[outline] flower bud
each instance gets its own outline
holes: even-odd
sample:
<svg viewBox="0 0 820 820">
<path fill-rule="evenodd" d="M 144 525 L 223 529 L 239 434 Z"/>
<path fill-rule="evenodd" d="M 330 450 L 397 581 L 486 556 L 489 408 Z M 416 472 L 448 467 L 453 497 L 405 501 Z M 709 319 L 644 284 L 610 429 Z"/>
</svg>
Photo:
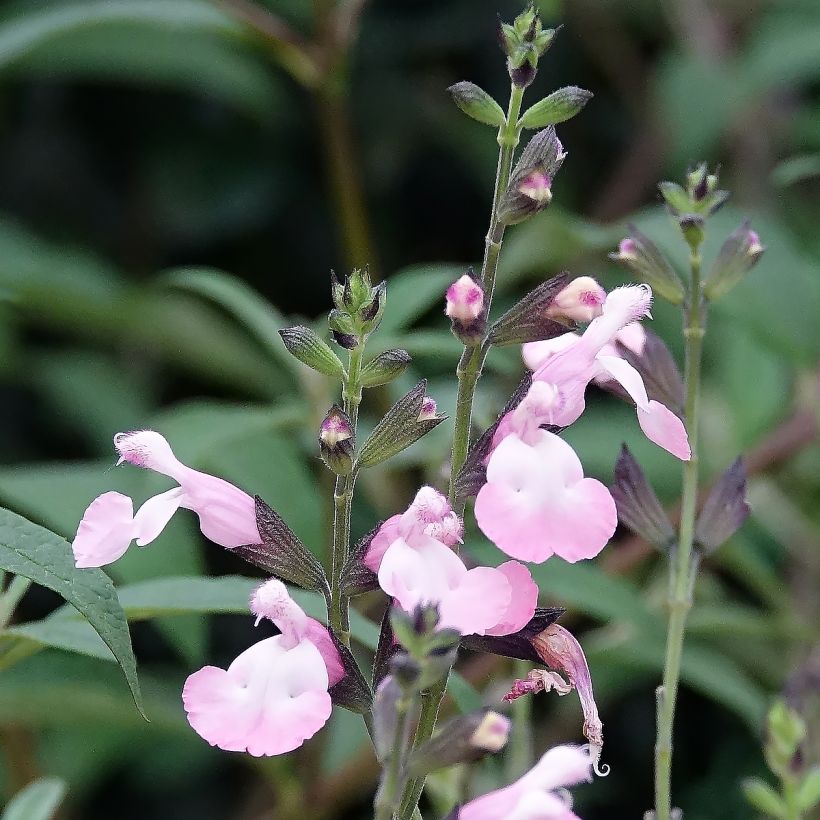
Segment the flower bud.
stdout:
<svg viewBox="0 0 820 820">
<path fill-rule="evenodd" d="M 391 349 L 376 356 L 364 367 L 360 375 L 360 382 L 363 387 L 373 387 L 386 384 L 394 380 L 406 370 L 411 361 L 410 355 L 404 349 Z"/>
<path fill-rule="evenodd" d="M 451 329 L 455 336 L 467 346 L 476 345 L 483 338 L 486 328 L 486 322 L 484 308 L 484 295 L 482 287 L 472 276 L 471 269 L 447 289 L 445 314 L 451 319 Z"/>
<path fill-rule="evenodd" d="M 708 553 L 713 552 L 727 541 L 742 525 L 748 517 L 751 511 L 746 499 L 746 474 L 742 459 L 738 458 L 723 474 L 711 490 L 699 514 L 695 528 L 695 540 L 699 547 Z"/>
<path fill-rule="evenodd" d="M 488 93 L 473 83 L 464 81 L 451 86 L 448 90 L 459 109 L 476 121 L 495 127 L 500 127 L 505 123 L 506 119 L 503 109 Z"/>
<path fill-rule="evenodd" d="M 592 93 L 580 88 L 572 86 L 559 89 L 533 105 L 524 113 L 519 121 L 519 127 L 534 129 L 542 128 L 563 122 L 577 115 L 592 97 Z"/>
<path fill-rule="evenodd" d="M 559 319 L 563 318 L 578 322 L 589 322 L 602 314 L 603 304 L 606 298 L 606 291 L 596 280 L 587 276 L 582 276 L 573 280 L 555 296 L 546 312 L 548 316 Z"/>
<path fill-rule="evenodd" d="M 334 404 L 321 424 L 319 435 L 319 444 L 321 456 L 328 468 L 337 475 L 347 475 L 351 472 L 353 464 L 353 455 L 355 444 L 354 431 L 349 418 L 340 407 Z"/>
<path fill-rule="evenodd" d="M 678 219 L 679 227 L 684 238 L 693 252 L 697 252 L 704 240 L 705 236 L 705 225 L 703 216 L 696 213 L 688 213 L 681 215 Z"/>
<path fill-rule="evenodd" d="M 685 291 L 679 278 L 666 258 L 652 241 L 637 230 L 634 226 L 630 226 L 630 236 L 621 241 L 617 252 L 610 254 L 610 258 L 621 263 L 640 279 L 650 285 L 655 293 L 663 297 L 673 304 L 681 304 L 685 296 Z"/>
<path fill-rule="evenodd" d="M 426 396 L 426 381 L 423 380 L 395 404 L 376 426 L 361 448 L 357 462 L 358 467 L 370 467 L 383 461 L 404 450 L 444 420 L 445 416 L 438 414 L 433 400 Z"/>
<path fill-rule="evenodd" d="M 477 711 L 456 717 L 445 723 L 433 738 L 427 741 L 414 751 L 409 761 L 409 768 L 413 776 L 422 776 L 433 771 L 462 763 L 476 762 L 489 754 L 494 754 L 503 749 L 507 742 L 510 730 L 510 719 L 492 709 L 482 709 Z"/>
<path fill-rule="evenodd" d="M 712 300 L 719 298 L 738 284 L 757 262 L 765 251 L 757 233 L 750 229 L 748 221 L 744 221 L 725 241 L 711 270 L 703 285 L 703 292 L 707 299 Z"/>
<path fill-rule="evenodd" d="M 566 156 L 561 143 L 556 136 L 554 127 L 550 126 L 536 133 L 525 148 L 510 177 L 509 184 L 499 203 L 498 218 L 505 225 L 517 224 L 547 206 L 552 198 L 551 185 Z"/>
<path fill-rule="evenodd" d="M 309 367 L 323 374 L 341 379 L 345 373 L 343 364 L 327 344 L 310 328 L 303 326 L 296 326 L 280 330 L 279 333 L 289 353 Z"/>
</svg>

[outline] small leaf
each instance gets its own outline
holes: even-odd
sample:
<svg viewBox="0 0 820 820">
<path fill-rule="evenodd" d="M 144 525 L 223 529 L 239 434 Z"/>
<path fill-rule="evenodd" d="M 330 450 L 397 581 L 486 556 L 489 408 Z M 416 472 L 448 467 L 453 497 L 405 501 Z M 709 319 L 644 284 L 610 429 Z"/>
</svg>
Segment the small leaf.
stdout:
<svg viewBox="0 0 820 820">
<path fill-rule="evenodd" d="M 0 820 L 51 820 L 55 814 L 66 793 L 66 783 L 58 778 L 41 778 L 31 783 L 15 795 L 8 803 L 0 816 Z"/>
<path fill-rule="evenodd" d="M 118 600 L 116 590 L 107 575 L 101 569 L 79 569 L 75 567 L 71 546 L 64 539 L 16 514 L 0 508 L 0 569 L 25 577 L 58 593 L 84 616 L 113 653 L 124 674 L 137 708 L 144 715 L 134 656 L 126 618 Z"/>
<path fill-rule="evenodd" d="M 742 790 L 747 801 L 755 808 L 774 818 L 785 818 L 787 814 L 787 809 L 782 799 L 772 787 L 759 778 L 749 778 L 742 783 Z"/>
<path fill-rule="evenodd" d="M 815 766 L 804 775 L 801 783 L 798 789 L 797 798 L 799 808 L 803 811 L 809 811 L 820 802 L 820 766 Z"/>
<path fill-rule="evenodd" d="M 477 121 L 495 127 L 500 127 L 505 123 L 506 119 L 503 109 L 499 105 L 489 94 L 478 86 L 468 81 L 464 81 L 455 84 L 448 89 L 454 101 L 460 110 Z"/>
<path fill-rule="evenodd" d="M 743 524 L 751 511 L 746 499 L 746 473 L 742 459 L 738 458 L 724 473 L 710 491 L 698 517 L 695 529 L 695 541 L 708 553 L 713 552 L 727 541 Z"/>
<path fill-rule="evenodd" d="M 259 533 L 263 540 L 262 544 L 241 546 L 230 551 L 278 578 L 306 589 L 328 593 L 329 589 L 323 568 L 314 555 L 307 549 L 279 515 L 258 496 L 255 496 L 256 516 Z"/>
<path fill-rule="evenodd" d="M 640 466 L 624 443 L 614 470 L 614 484 L 610 489 L 617 508 L 618 517 L 621 522 L 635 533 L 657 547 L 665 550 L 675 540 L 675 531 L 654 491 L 648 482 Z"/>
<path fill-rule="evenodd" d="M 345 374 L 344 366 L 341 361 L 327 344 L 310 328 L 303 326 L 296 326 L 280 330 L 279 333 L 289 353 L 301 362 L 316 371 L 341 380 Z"/>
<path fill-rule="evenodd" d="M 426 394 L 426 380 L 422 380 L 393 406 L 376 426 L 362 447 L 357 460 L 357 467 L 371 467 L 382 462 L 410 446 L 444 420 L 444 416 L 436 415 L 430 418 L 420 419 Z"/>
<path fill-rule="evenodd" d="M 559 89 L 533 105 L 523 114 L 518 123 L 520 127 L 531 129 L 538 129 L 563 122 L 573 117 L 579 113 L 593 96 L 592 92 L 573 86 Z"/>
</svg>

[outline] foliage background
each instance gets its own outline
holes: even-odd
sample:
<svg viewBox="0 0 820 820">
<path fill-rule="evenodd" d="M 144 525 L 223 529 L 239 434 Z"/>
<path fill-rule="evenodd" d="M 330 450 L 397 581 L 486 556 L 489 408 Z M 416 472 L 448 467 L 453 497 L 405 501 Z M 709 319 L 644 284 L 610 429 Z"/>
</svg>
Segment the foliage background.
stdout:
<svg viewBox="0 0 820 820">
<path fill-rule="evenodd" d="M 9 0 L 0 6 L 0 502 L 71 538 L 85 505 L 99 492 L 115 488 L 143 497 L 164 484 L 132 469 L 112 471 L 111 436 L 118 430 L 153 427 L 170 436 L 180 457 L 263 495 L 320 555 L 327 544 L 330 484 L 315 451 L 315 429 L 332 397 L 327 381 L 293 368 L 273 331 L 296 316 L 320 317 L 329 305 L 328 272 L 364 263 L 389 279 L 388 315 L 373 345 L 407 347 L 416 360 L 399 384 L 366 394 L 364 425 L 422 375 L 444 409 L 454 404 L 453 370 L 458 349 L 441 316 L 441 291 L 466 265 L 479 260 L 489 207 L 496 146 L 490 130 L 461 116 L 443 89 L 467 78 L 505 99 L 507 82 L 494 31 L 496 11 L 507 20 L 520 10 L 515 2 L 371 0 L 346 60 L 337 54 L 328 80 L 310 91 L 283 66 L 290 54 L 249 26 L 266 7 L 302 37 L 320 36 L 329 2 L 164 0 Z M 609 287 L 624 280 L 606 258 L 630 220 L 679 252 L 653 186 L 702 158 L 719 165 L 734 198 L 713 222 L 711 249 L 747 214 L 769 249 L 751 276 L 714 310 L 707 336 L 703 476 L 714 476 L 741 452 L 750 456 L 752 520 L 705 566 L 692 619 L 677 734 L 675 792 L 691 819 L 749 817 L 738 788 L 740 777 L 764 771 L 760 750 L 761 719 L 771 695 L 785 688 L 805 707 L 816 749 L 817 607 L 820 470 L 816 440 L 820 237 L 816 229 L 820 190 L 820 7 L 812 0 L 579 0 L 541 3 L 546 21 L 565 24 L 527 99 L 572 83 L 596 93 L 585 112 L 558 130 L 569 153 L 547 212 L 510 232 L 501 261 L 499 308 L 559 269 L 595 275 Z M 296 755 L 261 762 L 211 750 L 186 727 L 178 695 L 185 676 L 204 662 L 227 663 L 255 637 L 248 617 L 165 614 L 159 605 L 133 631 L 152 723 L 141 722 L 112 663 L 50 649 L 0 671 L 0 789 L 7 797 L 36 774 L 59 774 L 70 783 L 64 817 L 250 818 L 366 817 L 374 774 L 363 731 L 353 716 L 337 711 L 329 728 Z M 610 777 L 578 792 L 577 810 L 584 818 L 636 818 L 650 805 L 655 687 L 662 657 L 663 563 L 624 532 L 596 562 L 574 567 L 547 563 L 536 570 L 546 602 L 567 605 L 564 623 L 583 636 L 605 722 Z M 596 393 L 584 418 L 567 433 L 589 472 L 608 482 L 621 441 L 629 443 L 664 499 L 674 505 L 679 479 L 675 461 L 641 438 L 631 408 Z M 181 515 L 156 543 L 110 568 L 116 582 L 131 583 L 162 575 L 252 574 L 250 567 L 202 542 L 192 520 Z M 353 535 L 403 506 L 420 480 L 439 482 L 449 429 L 442 429 L 360 483 Z M 542 698 L 534 703 L 533 748 L 580 739 L 578 700 Z M 518 356 L 496 352 L 481 383 L 478 422 L 488 424 L 519 377 Z M 488 702 L 497 699 L 512 671 L 508 664 L 467 657 L 461 669 Z M 678 317 L 658 303 L 653 327 L 679 353 Z M 481 766 L 471 787 L 486 790 L 513 772 L 510 760 Z M 20 620 L 40 619 L 58 602 L 37 588 L 24 600 Z M 441 778 L 432 785 L 442 807 L 457 785 Z M 473 537 L 474 551 L 498 563 L 501 556 Z M 345 189 L 334 191 L 333 168 Z M 377 618 L 377 600 L 364 605 Z"/>
</svg>

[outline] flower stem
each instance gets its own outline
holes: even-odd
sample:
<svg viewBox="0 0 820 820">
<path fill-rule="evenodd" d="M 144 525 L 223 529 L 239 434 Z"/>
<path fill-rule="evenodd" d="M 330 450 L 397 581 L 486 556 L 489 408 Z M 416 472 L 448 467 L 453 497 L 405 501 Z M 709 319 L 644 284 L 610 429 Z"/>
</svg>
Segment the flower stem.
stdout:
<svg viewBox="0 0 820 820">
<path fill-rule="evenodd" d="M 691 283 L 689 299 L 685 312 L 684 337 L 685 343 L 685 421 L 692 456 L 683 466 L 681 519 L 677 547 L 670 555 L 669 572 L 669 615 L 665 661 L 662 686 L 657 690 L 657 739 L 655 753 L 655 820 L 671 820 L 671 791 L 672 737 L 686 621 L 692 602 L 692 591 L 698 564 L 693 559 L 693 545 L 698 485 L 698 413 L 700 394 L 702 344 L 705 328 L 705 311 L 701 293 L 700 276 L 701 259 L 699 250 L 693 250 L 690 258 L 691 270 Z"/>
<path fill-rule="evenodd" d="M 523 89 L 512 84 L 506 119 L 498 131 L 499 154 L 489 229 L 486 238 L 481 274 L 481 282 L 484 293 L 485 312 L 489 315 L 494 291 L 498 262 L 506 226 L 498 220 L 498 205 L 509 183 L 514 153 L 519 141 L 518 119 L 523 97 Z M 474 345 L 466 345 L 457 368 L 458 389 L 453 438 L 448 498 L 458 514 L 463 514 L 463 503 L 458 509 L 455 494 L 456 478 L 466 459 L 469 448 L 472 412 L 475 390 L 488 349 L 480 342 Z M 442 701 L 446 690 L 449 673 L 424 696 L 415 737 L 415 747 L 431 738 Z M 424 786 L 424 777 L 410 779 L 405 788 L 401 804 L 400 819 L 407 820 L 413 816 Z"/>
<path fill-rule="evenodd" d="M 344 476 L 337 476 L 334 491 L 334 514 L 331 577 L 331 598 L 329 610 L 329 619 L 331 627 L 342 642 L 349 647 L 350 641 L 349 616 L 349 599 L 341 591 L 341 573 L 349 551 L 350 535 L 350 520 L 356 476 L 356 470 Z M 344 410 L 349 417 L 354 437 L 356 433 L 358 414 L 362 393 L 361 378 L 361 367 L 365 338 L 360 344 L 350 351 L 348 372 L 343 385 L 342 395 Z"/>
<path fill-rule="evenodd" d="M 396 705 L 397 717 L 393 747 L 385 773 L 376 798 L 374 820 L 391 820 L 398 813 L 401 794 L 402 765 L 404 761 L 409 741 L 411 707 L 414 700 L 405 696 L 399 699 Z"/>
</svg>

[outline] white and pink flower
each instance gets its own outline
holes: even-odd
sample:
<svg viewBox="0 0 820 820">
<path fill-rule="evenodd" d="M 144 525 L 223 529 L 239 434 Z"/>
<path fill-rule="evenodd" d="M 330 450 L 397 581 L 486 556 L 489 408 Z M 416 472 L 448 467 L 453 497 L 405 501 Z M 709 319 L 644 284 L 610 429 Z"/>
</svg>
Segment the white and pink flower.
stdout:
<svg viewBox="0 0 820 820">
<path fill-rule="evenodd" d="M 617 525 L 617 510 L 609 490 L 598 480 L 584 477 L 581 463 L 571 446 L 558 436 L 540 428 L 551 418 L 555 403 L 560 400 L 559 390 L 553 385 L 545 382 L 534 382 L 524 399 L 503 421 L 497 434 L 500 438 L 487 463 L 487 480 L 478 493 L 475 506 L 476 520 L 482 532 L 504 552 L 514 558 L 540 563 L 555 554 L 571 563 L 596 556 L 613 535 Z"/>
<path fill-rule="evenodd" d="M 294 750 L 321 729 L 330 717 L 332 706 L 329 689 L 343 678 L 345 673 L 341 657 L 325 626 L 308 616 L 290 597 L 284 584 L 274 578 L 263 584 L 252 596 L 251 608 L 257 619 L 268 618 L 281 630 L 281 634 L 255 643 L 236 658 L 226 670 L 208 665 L 188 677 L 182 693 L 184 707 L 192 728 L 210 744 L 226 751 L 245 751 L 254 756 L 278 755 Z"/>
<path fill-rule="evenodd" d="M 656 444 L 682 460 L 688 460 L 691 455 L 687 434 L 682 421 L 664 405 L 648 398 L 642 377 L 636 369 L 616 353 L 614 342 L 619 341 L 634 350 L 641 350 L 645 337 L 635 322 L 648 314 L 651 303 L 651 289 L 646 285 L 619 287 L 608 294 L 601 315 L 590 323 L 583 335 L 566 334 L 551 340 L 525 345 L 524 360 L 534 371 L 533 379 L 553 385 L 557 392 L 557 397 L 545 422 L 562 427 L 573 423 L 582 413 L 585 407 L 584 394 L 589 381 L 617 381 L 636 404 L 639 423 L 645 435 Z"/>
<path fill-rule="evenodd" d="M 479 567 L 469 570 L 451 548 L 461 540 L 462 524 L 443 495 L 430 487 L 422 487 L 406 512 L 388 519 L 373 539 L 363 561 L 378 576 L 379 585 L 404 610 L 410 612 L 419 604 L 436 604 L 439 608 L 440 626 L 454 628 L 463 634 L 502 635 L 517 632 L 532 618 L 537 602 L 538 591 L 527 568 L 515 561 L 509 561 L 497 568 Z"/>
<path fill-rule="evenodd" d="M 548 750 L 534 767 L 511 785 L 472 800 L 458 810 L 458 820 L 545 820 L 581 820 L 572 811 L 570 798 L 564 789 L 592 779 L 592 757 L 587 746 L 562 745 Z"/>
<path fill-rule="evenodd" d="M 229 549 L 261 542 L 256 522 L 255 503 L 251 496 L 225 480 L 187 467 L 176 458 L 167 440 L 157 432 L 147 430 L 116 434 L 114 443 L 120 457 L 118 464 L 124 462 L 156 471 L 177 481 L 178 486 L 148 499 L 135 514 L 131 498 L 118 492 L 107 492 L 95 499 L 84 513 L 72 545 L 76 566 L 81 567 L 99 567 L 111 563 L 121 557 L 134 539 L 138 546 L 144 546 L 157 538 L 178 508 L 190 509 L 198 515 L 201 532 L 214 543 Z"/>
</svg>

